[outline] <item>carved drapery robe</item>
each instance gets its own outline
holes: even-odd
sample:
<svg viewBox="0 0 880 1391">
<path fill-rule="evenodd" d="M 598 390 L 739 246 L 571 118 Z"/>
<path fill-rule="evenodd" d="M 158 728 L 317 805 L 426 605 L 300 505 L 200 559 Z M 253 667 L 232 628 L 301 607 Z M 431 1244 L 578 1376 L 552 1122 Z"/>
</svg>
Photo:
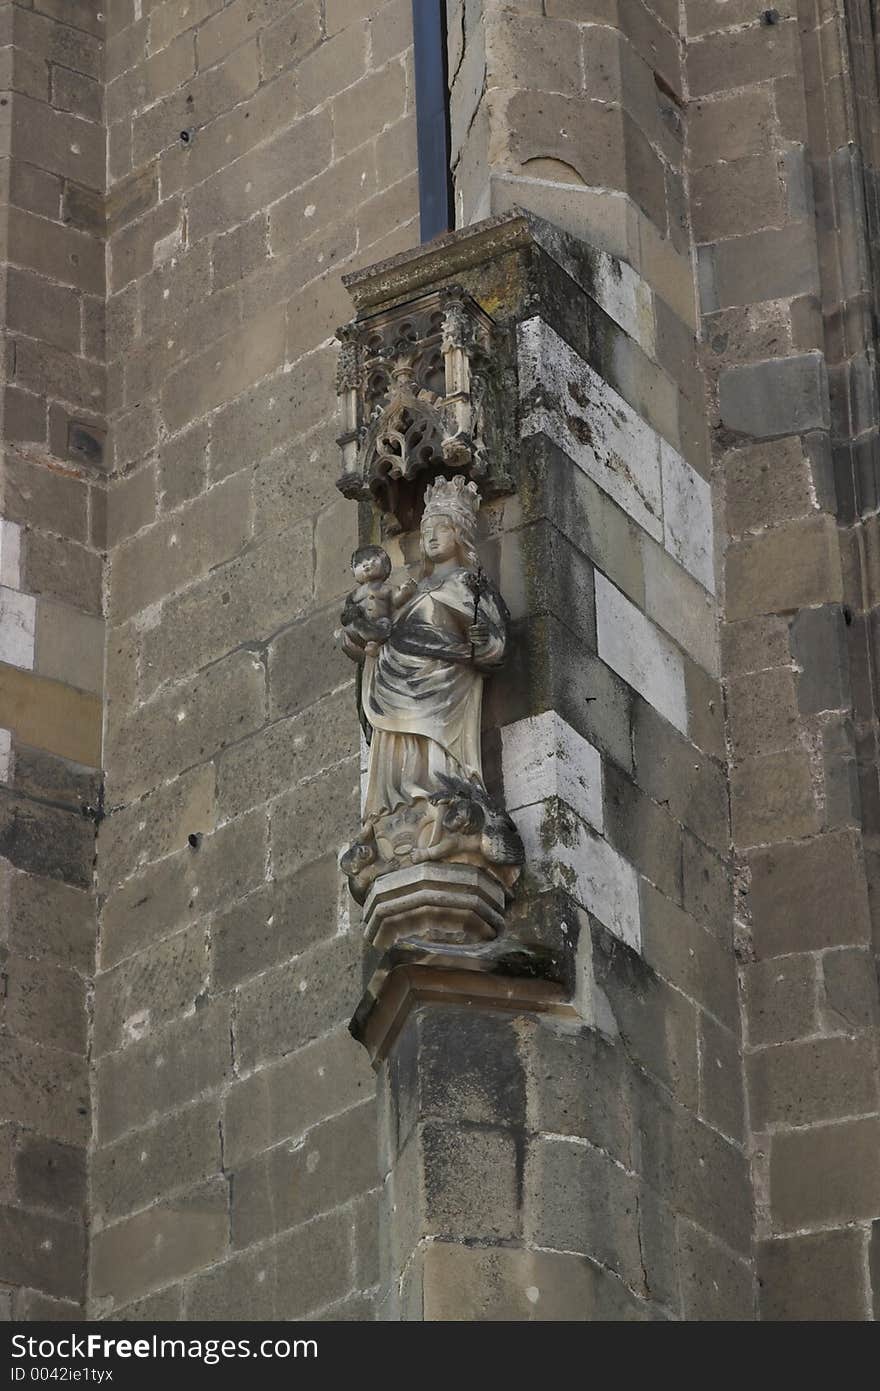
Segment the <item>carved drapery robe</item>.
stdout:
<svg viewBox="0 0 880 1391">
<path fill-rule="evenodd" d="M 480 738 L 483 674 L 502 664 L 506 639 L 506 611 L 500 595 L 485 577 L 480 576 L 479 621 L 488 627 L 489 638 L 474 654 L 466 632 L 475 620 L 474 572 L 461 568 L 443 576 L 423 578 L 413 598 L 401 609 L 387 642 L 365 663 L 362 698 L 365 715 L 373 730 L 364 813 L 367 821 L 443 790 L 442 776 L 471 781 L 483 790 Z"/>
</svg>

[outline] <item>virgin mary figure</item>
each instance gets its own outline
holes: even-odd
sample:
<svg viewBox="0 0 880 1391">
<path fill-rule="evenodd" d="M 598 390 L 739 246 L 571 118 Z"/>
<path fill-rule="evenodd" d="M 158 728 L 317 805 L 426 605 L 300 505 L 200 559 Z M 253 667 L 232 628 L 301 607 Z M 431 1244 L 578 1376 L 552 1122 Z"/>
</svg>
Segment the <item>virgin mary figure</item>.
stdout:
<svg viewBox="0 0 880 1391">
<path fill-rule="evenodd" d="M 389 636 L 374 658 L 366 658 L 362 689 L 363 711 L 372 731 L 364 812 L 366 823 L 416 802 L 447 793 L 451 784 L 469 784 L 485 796 L 481 757 L 481 707 L 484 676 L 502 663 L 506 646 L 508 613 L 501 597 L 481 571 L 474 544 L 480 498 L 475 484 L 458 475 L 451 480 L 441 479 L 427 489 L 421 527 L 422 577 L 411 597 L 399 611 Z"/>
</svg>

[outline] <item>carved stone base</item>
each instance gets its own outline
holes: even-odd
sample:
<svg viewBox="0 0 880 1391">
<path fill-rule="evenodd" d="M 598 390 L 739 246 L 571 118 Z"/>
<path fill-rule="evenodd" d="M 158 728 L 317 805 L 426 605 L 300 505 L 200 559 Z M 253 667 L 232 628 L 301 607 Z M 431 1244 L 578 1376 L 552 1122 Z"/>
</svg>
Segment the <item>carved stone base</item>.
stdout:
<svg viewBox="0 0 880 1391">
<path fill-rule="evenodd" d="M 369 943 L 380 950 L 402 940 L 455 944 L 479 943 L 495 938 L 504 926 L 505 894 L 503 885 L 485 870 L 469 864 L 441 862 L 412 865 L 383 875 L 373 883 L 364 905 L 365 935 Z"/>
</svg>

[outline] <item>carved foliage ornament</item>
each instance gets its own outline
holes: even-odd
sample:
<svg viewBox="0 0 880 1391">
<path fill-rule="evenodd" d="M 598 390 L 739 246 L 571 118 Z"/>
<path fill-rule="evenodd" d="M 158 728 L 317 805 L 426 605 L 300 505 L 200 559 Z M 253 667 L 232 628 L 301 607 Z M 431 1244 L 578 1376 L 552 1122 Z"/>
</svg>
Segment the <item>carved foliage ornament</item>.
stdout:
<svg viewBox="0 0 880 1391">
<path fill-rule="evenodd" d="M 346 497 L 373 501 L 385 515 L 387 533 L 393 534 L 414 525 L 415 482 L 420 475 L 459 470 L 470 480 L 480 480 L 484 496 L 509 491 L 510 481 L 501 469 L 490 467 L 487 435 L 491 432 L 488 374 L 493 325 L 491 319 L 460 289 L 452 287 L 338 329 L 341 344 L 336 387 L 341 400 L 343 428 L 338 440 L 343 456 L 343 472 L 337 484 Z"/>
</svg>

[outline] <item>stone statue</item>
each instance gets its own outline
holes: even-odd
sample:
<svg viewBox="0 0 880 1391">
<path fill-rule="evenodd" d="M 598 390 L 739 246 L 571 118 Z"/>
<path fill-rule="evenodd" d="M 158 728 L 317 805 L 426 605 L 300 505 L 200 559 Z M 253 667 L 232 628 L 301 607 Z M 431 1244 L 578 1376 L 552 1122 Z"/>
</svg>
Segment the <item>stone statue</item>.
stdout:
<svg viewBox="0 0 880 1391">
<path fill-rule="evenodd" d="M 490 801 L 483 780 L 481 753 L 481 709 L 483 682 L 504 660 L 509 615 L 503 600 L 481 568 L 475 547 L 480 496 L 475 484 L 460 475 L 449 480 L 441 478 L 427 488 L 421 527 L 421 577 L 396 589 L 389 584 L 390 562 L 381 547 L 357 552 L 352 565 L 359 586 L 348 596 L 342 616 L 342 647 L 361 666 L 360 704 L 370 742 L 362 831 L 340 860 L 355 899 L 366 906 L 365 919 L 376 918 L 378 946 L 403 935 L 428 936 L 444 941 L 473 941 L 495 936 L 524 855 L 512 819 Z"/>
</svg>

